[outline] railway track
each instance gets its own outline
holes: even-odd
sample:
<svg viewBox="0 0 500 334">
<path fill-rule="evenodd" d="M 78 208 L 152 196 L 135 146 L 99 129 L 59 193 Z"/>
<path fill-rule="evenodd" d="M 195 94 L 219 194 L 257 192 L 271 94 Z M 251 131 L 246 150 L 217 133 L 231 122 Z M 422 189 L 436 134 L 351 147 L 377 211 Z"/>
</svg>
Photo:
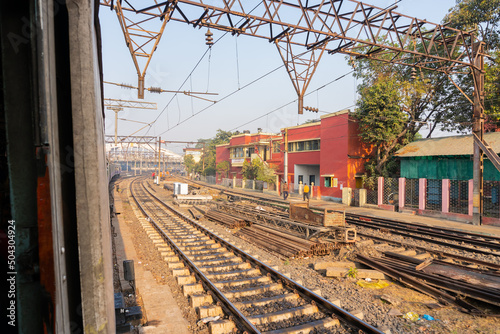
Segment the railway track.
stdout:
<svg viewBox="0 0 500 334">
<path fill-rule="evenodd" d="M 212 333 L 226 333 L 237 327 L 241 332 L 256 333 L 266 332 L 274 334 L 299 333 L 317 329 L 322 332 L 339 332 L 341 324 L 348 328 L 354 327 L 367 333 L 382 333 L 381 331 L 290 279 L 214 234 L 158 198 L 139 181 L 130 182 L 130 194 L 147 221 L 144 225 L 164 257 L 186 296 L 189 296 L 192 306 L 197 307 L 200 318 L 211 316 L 221 316 L 222 320 L 213 321 L 209 324 Z"/>
<path fill-rule="evenodd" d="M 438 227 L 433 227 L 415 223 L 410 223 L 366 216 L 346 213 L 346 222 L 358 226 L 386 231 L 394 234 L 448 247 L 466 251 L 473 253 L 478 253 L 486 255 L 493 255 L 500 256 L 500 238 L 492 236 L 488 236 L 472 233 Z"/>
<path fill-rule="evenodd" d="M 462 250 L 490 255 L 494 250 L 496 255 L 500 255 L 500 237 L 486 235 L 444 228 L 445 227 L 436 227 L 420 224 L 373 217 L 346 212 L 346 222 L 356 225 L 376 229 L 385 229 L 391 231 L 391 233 L 402 235 L 425 241 L 455 248 Z M 241 197 L 262 204 L 271 203 L 275 206 L 285 208 L 284 205 L 289 203 L 279 199 L 272 199 L 254 194 L 241 194 L 238 192 L 227 190 L 222 190 L 223 193 L 233 196 Z M 458 243 L 470 245 L 475 247 L 463 246 Z M 451 243 L 447 241 L 452 241 L 457 243 Z"/>
</svg>

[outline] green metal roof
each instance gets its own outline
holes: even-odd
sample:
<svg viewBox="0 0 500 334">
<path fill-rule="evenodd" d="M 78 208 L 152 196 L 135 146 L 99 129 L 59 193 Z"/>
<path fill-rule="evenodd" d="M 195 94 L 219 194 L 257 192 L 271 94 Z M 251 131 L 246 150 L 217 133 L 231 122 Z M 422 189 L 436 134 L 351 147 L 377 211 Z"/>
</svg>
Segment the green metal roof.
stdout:
<svg viewBox="0 0 500 334">
<path fill-rule="evenodd" d="M 473 155 L 473 142 L 472 135 L 462 135 L 460 136 L 452 136 L 417 140 L 407 145 L 396 152 L 396 156 L 401 157 L 412 157 L 435 156 L 462 156 Z M 484 139 L 489 146 L 493 149 L 496 154 L 500 153 L 500 132 L 491 132 L 484 135 Z"/>
</svg>

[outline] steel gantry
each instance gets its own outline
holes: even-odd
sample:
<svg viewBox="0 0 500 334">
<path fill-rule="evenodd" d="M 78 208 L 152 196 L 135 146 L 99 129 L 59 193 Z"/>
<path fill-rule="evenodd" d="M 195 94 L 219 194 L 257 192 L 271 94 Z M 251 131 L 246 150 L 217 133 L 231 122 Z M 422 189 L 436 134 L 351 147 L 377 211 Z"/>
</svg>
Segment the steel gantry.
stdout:
<svg viewBox="0 0 500 334">
<path fill-rule="evenodd" d="M 484 76 L 482 43 L 476 39 L 473 31 L 466 32 L 443 25 L 433 23 L 395 12 L 396 6 L 381 8 L 353 0 L 298 0 L 294 1 L 272 0 L 251 1 L 231 0 L 169 0 L 161 2 L 157 0 L 123 0 L 115 3 L 111 0 L 101 0 L 101 4 L 109 6 L 116 11 L 132 56 L 136 57 L 142 44 L 133 41 L 131 31 L 144 22 L 152 22 L 156 18 L 160 33 L 153 33 L 143 30 L 149 36 L 155 36 L 153 50 L 147 54 L 149 62 L 167 21 L 177 21 L 186 23 L 196 28 L 216 29 L 238 35 L 247 35 L 265 39 L 276 44 L 298 96 L 299 114 L 303 113 L 303 96 L 325 50 L 328 54 L 340 53 L 356 57 L 376 60 L 442 72 L 449 76 L 468 70 L 474 80 L 473 131 L 475 135 L 474 164 L 474 223 L 479 224 L 482 212 L 482 169 L 483 151 L 489 149 L 483 139 L 484 127 Z M 493 159 L 498 160 L 497 154 L 488 154 Z M 131 22 L 124 29 L 124 22 Z M 139 74 L 139 81 L 145 78 Z"/>
<path fill-rule="evenodd" d="M 118 143 L 118 113 L 124 109 L 122 108 L 146 109 L 150 109 L 157 110 L 157 104 L 153 102 L 137 101 L 133 101 L 116 99 L 104 98 L 104 105 L 106 108 L 115 112 L 115 143 L 114 141 L 115 147 Z"/>
<path fill-rule="evenodd" d="M 126 6 L 119 5 L 110 0 L 101 0 L 103 4 L 115 9 L 120 22 L 130 22 L 128 30 L 135 29 L 142 24 L 157 19 L 158 30 L 162 31 L 168 20 L 183 22 L 198 28 L 205 27 L 230 32 L 234 35 L 247 35 L 262 38 L 276 44 L 299 97 L 299 104 L 325 50 L 330 54 L 339 53 L 449 73 L 453 73 L 460 68 L 467 67 L 474 68 L 475 55 L 473 51 L 474 33 L 466 32 L 394 12 L 395 6 L 388 8 L 381 8 L 352 0 L 308 1 L 280 1 L 276 0 L 248 1 L 221 0 L 208 2 L 201 0 L 173 0 L 160 2 L 156 0 L 133 0 L 123 1 Z M 125 39 L 128 45 L 144 46 L 138 42 L 133 42 L 134 38 L 148 34 L 150 30 L 143 29 L 140 35 L 129 33 L 124 29 Z M 415 42 L 421 44 L 423 48 L 415 49 Z M 132 57 L 138 57 L 137 51 L 131 51 Z M 162 37 L 159 32 L 153 36 Z M 155 49 L 148 56 L 149 61 Z"/>
</svg>

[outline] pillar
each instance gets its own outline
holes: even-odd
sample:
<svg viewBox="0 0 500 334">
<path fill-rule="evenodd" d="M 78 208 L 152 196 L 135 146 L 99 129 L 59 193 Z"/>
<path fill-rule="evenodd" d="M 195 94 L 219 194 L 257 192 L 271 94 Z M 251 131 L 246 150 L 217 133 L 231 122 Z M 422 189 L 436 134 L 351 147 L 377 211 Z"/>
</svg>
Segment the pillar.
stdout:
<svg viewBox="0 0 500 334">
<path fill-rule="evenodd" d="M 280 195 L 281 183 L 279 181 L 279 177 L 277 174 L 275 177 L 275 183 L 276 187 L 275 187 L 276 189 L 275 190 L 278 196 Z"/>
<path fill-rule="evenodd" d="M 363 189 L 359 189 L 359 206 L 362 207 L 366 205 L 367 199 L 367 189 L 361 188 Z"/>
<path fill-rule="evenodd" d="M 420 178 L 419 181 L 419 210 L 425 210 L 426 196 L 426 191 L 427 179 L 423 178 Z"/>
<path fill-rule="evenodd" d="M 377 203 L 378 205 L 382 205 L 383 203 L 384 183 L 384 179 L 383 177 L 379 177 L 378 180 L 378 198 Z"/>
<path fill-rule="evenodd" d="M 399 210 L 400 210 L 404 209 L 405 201 L 405 194 L 406 182 L 406 178 L 399 178 L 398 200 Z"/>
<path fill-rule="evenodd" d="M 468 214 L 471 216 L 473 216 L 473 203 L 474 191 L 473 193 L 474 185 L 474 180 L 469 180 L 468 195 Z"/>
<path fill-rule="evenodd" d="M 443 213 L 447 213 L 449 212 L 450 200 L 450 180 L 448 179 L 443 179 L 442 182 L 442 211 Z"/>
</svg>

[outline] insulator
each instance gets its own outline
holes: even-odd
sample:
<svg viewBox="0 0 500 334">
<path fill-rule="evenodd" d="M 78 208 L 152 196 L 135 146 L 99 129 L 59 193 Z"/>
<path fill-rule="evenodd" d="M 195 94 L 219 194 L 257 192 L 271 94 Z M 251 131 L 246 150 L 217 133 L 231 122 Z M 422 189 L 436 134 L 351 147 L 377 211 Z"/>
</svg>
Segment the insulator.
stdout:
<svg viewBox="0 0 500 334">
<path fill-rule="evenodd" d="M 152 93 L 156 93 L 160 94 L 162 91 L 163 90 L 159 87 L 150 87 L 148 90 Z"/>
<path fill-rule="evenodd" d="M 412 68 L 411 73 L 411 80 L 415 80 L 417 75 L 416 70 L 415 68 Z"/>
<path fill-rule="evenodd" d="M 209 30 L 211 29 L 208 29 L 205 35 L 206 37 L 206 45 L 211 46 L 214 44 L 212 36 L 213 36 L 213 33 Z"/>
</svg>

